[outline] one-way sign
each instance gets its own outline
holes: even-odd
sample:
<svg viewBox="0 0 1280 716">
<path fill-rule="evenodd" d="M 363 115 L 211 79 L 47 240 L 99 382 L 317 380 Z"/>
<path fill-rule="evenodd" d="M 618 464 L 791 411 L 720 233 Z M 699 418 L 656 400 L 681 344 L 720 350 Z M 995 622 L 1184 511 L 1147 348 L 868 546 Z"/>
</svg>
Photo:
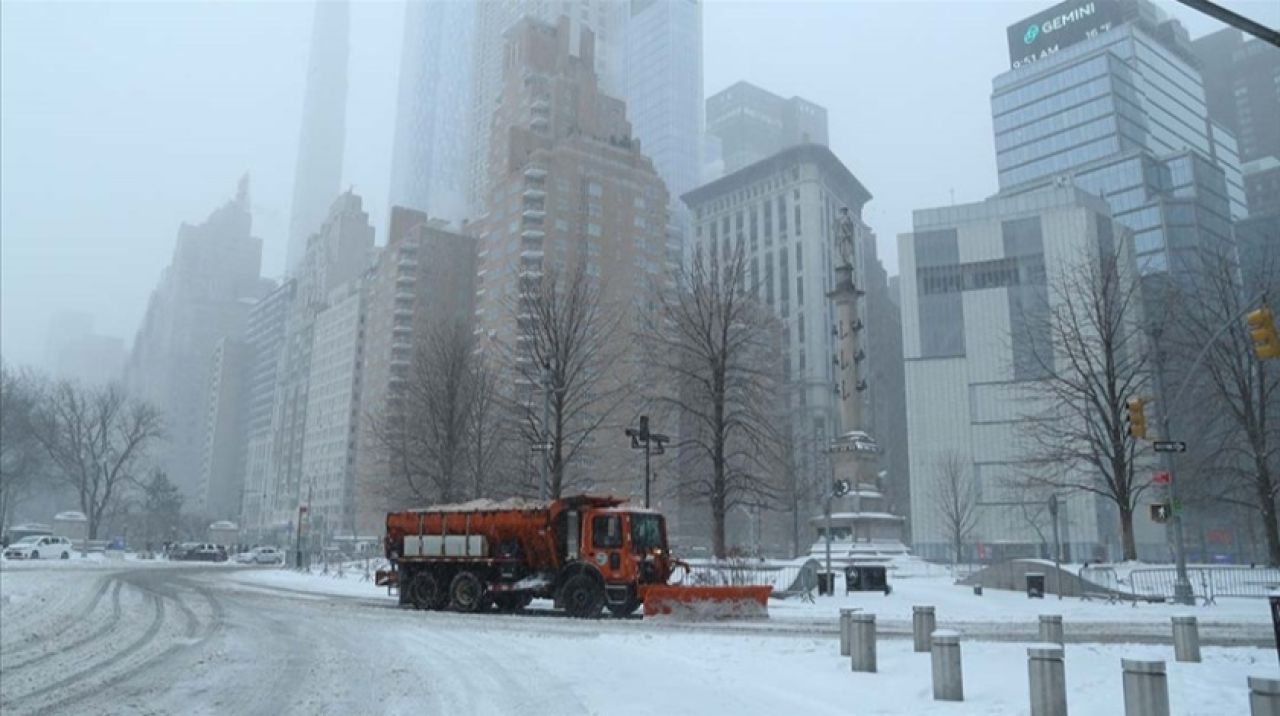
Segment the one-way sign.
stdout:
<svg viewBox="0 0 1280 716">
<path fill-rule="evenodd" d="M 1187 447 L 1185 442 L 1179 441 L 1154 441 L 1153 446 L 1154 452 L 1169 452 L 1180 453 L 1185 452 Z"/>
</svg>

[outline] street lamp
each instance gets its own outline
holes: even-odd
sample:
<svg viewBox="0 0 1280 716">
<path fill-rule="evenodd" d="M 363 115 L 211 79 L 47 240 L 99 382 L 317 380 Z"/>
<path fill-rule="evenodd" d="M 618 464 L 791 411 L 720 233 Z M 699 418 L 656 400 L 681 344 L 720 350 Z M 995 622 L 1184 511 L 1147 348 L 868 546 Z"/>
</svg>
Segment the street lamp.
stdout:
<svg viewBox="0 0 1280 716">
<path fill-rule="evenodd" d="M 661 455 L 665 453 L 664 444 L 670 441 L 670 437 L 663 434 L 650 432 L 648 416 L 642 415 L 639 419 L 639 429 L 626 428 L 623 433 L 631 439 L 631 448 L 644 450 L 645 464 L 644 473 L 645 477 L 644 490 L 645 500 L 644 504 L 646 508 L 650 508 L 650 489 L 651 479 L 650 458 L 651 454 Z"/>
</svg>

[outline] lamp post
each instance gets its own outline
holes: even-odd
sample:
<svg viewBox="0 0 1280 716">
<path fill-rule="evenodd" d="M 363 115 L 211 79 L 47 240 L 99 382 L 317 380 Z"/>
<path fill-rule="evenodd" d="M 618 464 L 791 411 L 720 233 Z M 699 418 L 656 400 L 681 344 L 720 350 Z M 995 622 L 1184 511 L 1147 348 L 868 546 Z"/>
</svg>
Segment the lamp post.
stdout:
<svg viewBox="0 0 1280 716">
<path fill-rule="evenodd" d="M 641 415 L 639 419 L 639 429 L 626 428 L 623 433 L 631 439 L 631 448 L 644 450 L 644 506 L 649 509 L 651 501 L 651 470 L 650 455 L 655 454 L 660 455 L 665 453 L 664 445 L 670 441 L 670 437 L 663 434 L 650 432 L 649 419 L 647 415 Z"/>
</svg>

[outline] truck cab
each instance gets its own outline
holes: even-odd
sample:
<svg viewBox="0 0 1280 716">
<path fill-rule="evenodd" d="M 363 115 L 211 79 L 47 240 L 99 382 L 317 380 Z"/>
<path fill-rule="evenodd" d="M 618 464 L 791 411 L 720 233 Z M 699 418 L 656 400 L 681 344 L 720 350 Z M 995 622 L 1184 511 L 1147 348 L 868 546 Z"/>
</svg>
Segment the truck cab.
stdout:
<svg viewBox="0 0 1280 716">
<path fill-rule="evenodd" d="M 603 580 L 606 606 L 618 616 L 632 613 L 642 600 L 644 585 L 666 583 L 671 571 L 671 556 L 668 548 L 664 517 L 653 511 L 612 507 L 585 511 L 582 517 L 580 559 L 582 563 L 593 565 Z"/>
</svg>

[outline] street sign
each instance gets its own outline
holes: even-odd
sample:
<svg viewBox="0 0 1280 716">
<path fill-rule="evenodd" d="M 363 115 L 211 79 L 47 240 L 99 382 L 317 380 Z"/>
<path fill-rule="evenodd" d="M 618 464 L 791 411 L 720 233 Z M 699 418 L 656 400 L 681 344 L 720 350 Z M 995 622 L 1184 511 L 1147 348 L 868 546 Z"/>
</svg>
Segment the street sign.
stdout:
<svg viewBox="0 0 1280 716">
<path fill-rule="evenodd" d="M 1186 452 L 1187 446 L 1185 442 L 1181 441 L 1153 441 L 1153 448 L 1155 452 L 1164 452 L 1181 453 Z"/>
<path fill-rule="evenodd" d="M 1156 485 L 1168 485 L 1171 481 L 1171 477 L 1169 473 L 1164 471 L 1154 473 L 1152 479 L 1152 483 Z"/>
<path fill-rule="evenodd" d="M 1171 512 L 1168 504 L 1162 503 L 1150 504 L 1150 517 L 1153 522 L 1159 524 L 1167 523 Z"/>
</svg>

